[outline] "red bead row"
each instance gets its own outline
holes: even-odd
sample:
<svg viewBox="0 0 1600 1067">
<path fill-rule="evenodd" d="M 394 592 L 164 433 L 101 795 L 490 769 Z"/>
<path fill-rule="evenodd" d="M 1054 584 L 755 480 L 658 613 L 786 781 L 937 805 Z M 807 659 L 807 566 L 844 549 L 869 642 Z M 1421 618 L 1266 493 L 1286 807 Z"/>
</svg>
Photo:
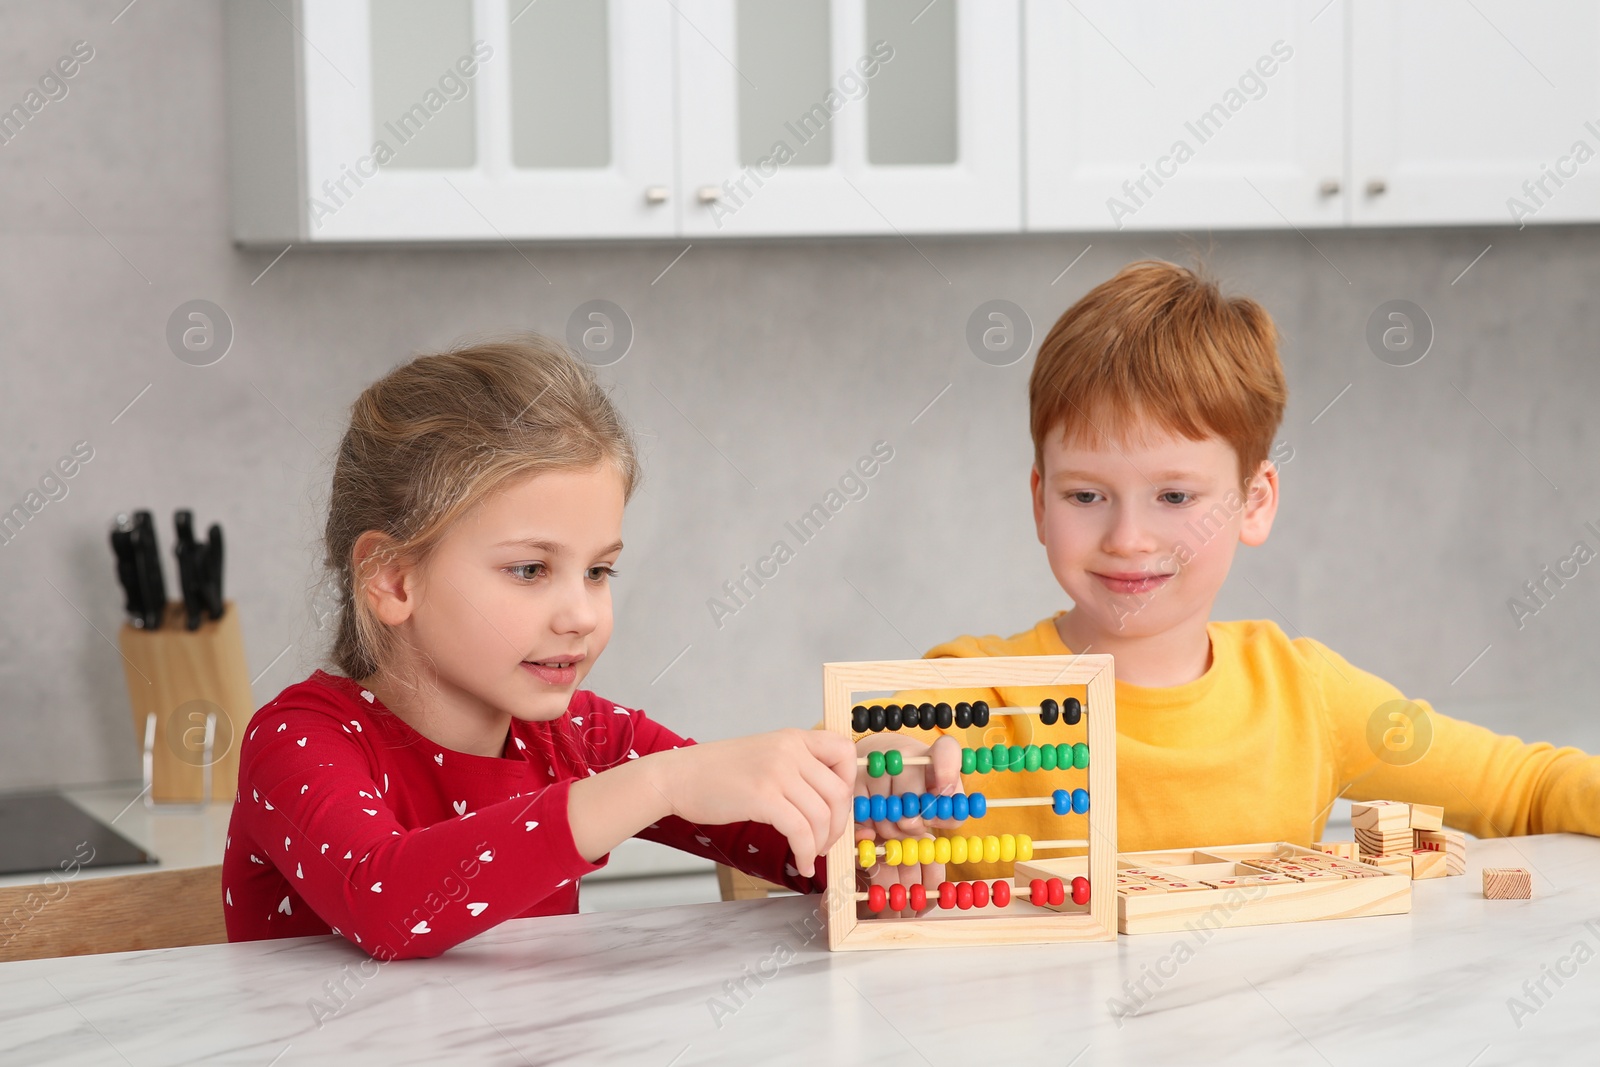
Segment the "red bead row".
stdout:
<svg viewBox="0 0 1600 1067">
<path fill-rule="evenodd" d="M 1004 879 L 992 882 L 941 882 L 938 891 L 937 906 L 945 910 L 983 908 L 992 903 L 997 907 L 1006 907 L 1011 899 L 1011 884 Z M 872 885 L 868 893 L 868 908 L 873 913 L 880 913 L 886 909 L 897 912 L 906 910 L 921 911 L 929 904 L 924 885 L 916 883 L 908 887 L 900 882 L 888 886 Z M 1069 893 L 1060 878 L 1033 879 L 1030 883 L 1030 899 L 1037 904 L 1062 905 Z M 1090 885 L 1087 878 L 1081 876 L 1071 879 L 1070 897 L 1076 905 L 1086 904 L 1090 897 Z"/>
</svg>

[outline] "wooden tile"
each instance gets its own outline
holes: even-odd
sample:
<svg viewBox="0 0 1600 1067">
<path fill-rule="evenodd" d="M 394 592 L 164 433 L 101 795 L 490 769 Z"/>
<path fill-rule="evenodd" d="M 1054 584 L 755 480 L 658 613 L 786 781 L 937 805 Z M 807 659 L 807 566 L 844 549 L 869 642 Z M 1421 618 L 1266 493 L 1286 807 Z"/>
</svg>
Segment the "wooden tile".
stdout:
<svg viewBox="0 0 1600 1067">
<path fill-rule="evenodd" d="M 1483 896 L 1487 899 L 1531 899 L 1531 877 L 1528 870 L 1520 868 L 1487 868 L 1483 868 Z"/>
</svg>

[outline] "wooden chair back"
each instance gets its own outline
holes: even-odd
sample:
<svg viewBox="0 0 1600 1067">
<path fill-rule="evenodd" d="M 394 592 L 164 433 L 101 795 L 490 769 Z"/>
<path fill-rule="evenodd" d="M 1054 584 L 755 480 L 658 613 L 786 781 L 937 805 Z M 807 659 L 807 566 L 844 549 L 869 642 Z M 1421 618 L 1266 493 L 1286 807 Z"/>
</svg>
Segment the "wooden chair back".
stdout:
<svg viewBox="0 0 1600 1067">
<path fill-rule="evenodd" d="M 0 888 L 0 962 L 219 943 L 227 941 L 223 910 L 220 865 Z"/>
<path fill-rule="evenodd" d="M 755 899 L 764 899 L 774 891 L 785 891 L 783 887 L 752 876 L 729 866 L 717 864 L 717 874 L 721 898 L 724 902 L 731 901 Z"/>
</svg>

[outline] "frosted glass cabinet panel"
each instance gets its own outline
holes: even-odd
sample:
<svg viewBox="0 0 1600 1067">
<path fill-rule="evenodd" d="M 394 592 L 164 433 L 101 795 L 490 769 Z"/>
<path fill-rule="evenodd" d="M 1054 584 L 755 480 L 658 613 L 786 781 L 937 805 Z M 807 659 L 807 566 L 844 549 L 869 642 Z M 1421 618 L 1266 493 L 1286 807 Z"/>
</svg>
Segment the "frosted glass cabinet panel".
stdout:
<svg viewBox="0 0 1600 1067">
<path fill-rule="evenodd" d="M 874 80 L 873 92 L 867 97 L 867 162 L 872 165 L 955 165 L 958 161 L 958 87 L 957 12 L 954 4 L 911 0 L 866 0 L 867 40 L 904 41 L 896 51 L 895 62 L 886 64 Z"/>
<path fill-rule="evenodd" d="M 515 167 L 535 169 L 553 167 L 596 168 L 609 166 L 612 160 L 611 44 L 608 5 L 594 0 L 511 0 L 514 9 L 510 26 L 512 157 Z"/>
<path fill-rule="evenodd" d="M 452 68 L 457 57 L 471 52 L 473 33 L 471 0 L 373 0 L 371 11 L 371 88 L 373 107 L 373 140 L 388 138 L 396 151 L 380 165 L 393 168 L 450 169 L 473 167 L 477 157 L 475 108 L 442 106 L 467 94 L 470 83 Z M 437 110 L 429 106 L 431 93 L 441 98 Z"/>
<path fill-rule="evenodd" d="M 1016 231 L 1020 226 L 1020 26 L 1017 0 L 674 0 L 679 19 L 680 229 L 685 236 Z"/>
<path fill-rule="evenodd" d="M 735 14 L 738 79 L 736 86 L 738 114 L 739 162 L 746 167 L 758 164 L 780 140 L 792 134 L 795 144 L 790 166 L 827 166 L 833 161 L 831 128 L 827 123 L 812 123 L 806 118 L 811 103 L 823 99 L 830 87 L 831 69 L 830 10 L 826 0 L 737 0 Z"/>
</svg>

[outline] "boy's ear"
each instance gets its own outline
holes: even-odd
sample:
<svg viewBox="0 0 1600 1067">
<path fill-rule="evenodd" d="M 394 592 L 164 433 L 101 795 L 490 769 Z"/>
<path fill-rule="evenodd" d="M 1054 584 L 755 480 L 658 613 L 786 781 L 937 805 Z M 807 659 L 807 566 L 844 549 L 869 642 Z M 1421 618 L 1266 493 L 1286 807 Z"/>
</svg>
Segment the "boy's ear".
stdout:
<svg viewBox="0 0 1600 1067">
<path fill-rule="evenodd" d="M 1036 526 L 1036 534 L 1040 544 L 1045 544 L 1044 517 L 1044 507 L 1042 477 L 1037 464 L 1031 468 L 1030 481 L 1030 492 L 1032 500 L 1032 505 Z"/>
<path fill-rule="evenodd" d="M 413 567 L 399 558 L 391 539 L 379 531 L 367 530 L 358 537 L 352 550 L 354 596 L 365 597 L 380 622 L 392 626 L 405 622 L 413 612 L 416 601 L 414 590 L 415 572 Z"/>
<path fill-rule="evenodd" d="M 1279 496 L 1279 483 L 1277 467 L 1269 460 L 1264 460 L 1247 486 L 1247 497 L 1240 532 L 1240 539 L 1243 544 L 1254 547 L 1263 544 L 1268 538 L 1278 506 Z"/>
</svg>

